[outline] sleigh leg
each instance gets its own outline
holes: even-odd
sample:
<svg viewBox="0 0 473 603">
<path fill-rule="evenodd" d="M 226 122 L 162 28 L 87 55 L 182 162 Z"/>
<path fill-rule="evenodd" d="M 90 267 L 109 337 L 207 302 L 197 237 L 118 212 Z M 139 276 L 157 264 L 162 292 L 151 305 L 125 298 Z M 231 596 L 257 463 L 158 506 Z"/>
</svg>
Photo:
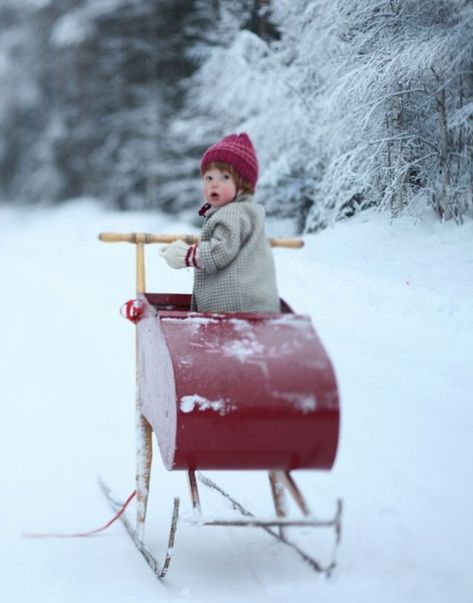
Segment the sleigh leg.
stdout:
<svg viewBox="0 0 473 603">
<path fill-rule="evenodd" d="M 309 508 L 299 488 L 290 474 L 289 471 L 284 471 L 278 473 L 282 482 L 287 489 L 290 493 L 304 516 L 309 516 L 311 513 Z"/>
<path fill-rule="evenodd" d="M 142 413 L 142 407 L 140 387 L 141 379 L 141 372 L 138 331 L 136 331 L 135 353 L 136 367 L 136 477 L 136 536 L 139 542 L 144 542 L 144 531 L 146 516 L 152 460 L 152 430 L 151 426 Z M 144 254 L 145 234 L 138 234 L 136 240 L 136 291 L 138 296 L 145 292 L 145 261 Z"/>
<path fill-rule="evenodd" d="M 195 518 L 200 518 L 201 514 L 201 508 L 200 497 L 198 487 L 194 470 L 188 470 L 188 478 L 191 497 L 192 503 L 193 513 Z"/>
<path fill-rule="evenodd" d="M 138 541 L 144 542 L 144 531 L 146 516 L 152 460 L 152 430 L 150 425 L 146 419 L 142 416 L 138 409 L 137 416 L 137 440 L 136 477 L 136 534 Z"/>
<path fill-rule="evenodd" d="M 271 489 L 272 496 L 275 509 L 277 517 L 281 518 L 287 516 L 287 501 L 283 485 L 279 479 L 278 472 L 274 471 L 269 471 L 269 478 Z M 285 530 L 283 526 L 279 526 L 278 530 L 281 537 L 285 537 Z"/>
</svg>

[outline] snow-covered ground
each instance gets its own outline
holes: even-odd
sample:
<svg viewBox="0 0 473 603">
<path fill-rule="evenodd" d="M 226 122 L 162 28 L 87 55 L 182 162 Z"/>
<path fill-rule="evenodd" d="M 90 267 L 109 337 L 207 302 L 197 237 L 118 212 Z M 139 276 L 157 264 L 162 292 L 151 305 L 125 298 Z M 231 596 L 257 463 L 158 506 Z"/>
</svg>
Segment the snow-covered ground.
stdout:
<svg viewBox="0 0 473 603">
<path fill-rule="evenodd" d="M 300 472 L 296 477 L 316 511 L 329 516 L 339 495 L 345 503 L 343 540 L 337 556 L 338 568 L 329 580 L 316 574 L 294 554 L 259 530 L 191 527 L 182 522 L 178 528 L 174 558 L 166 581 L 158 582 L 117 523 L 101 536 L 71 540 L 32 540 L 21 537 L 22 531 L 79 531 L 99 526 L 111 516 L 95 481 L 100 473 L 123 498 L 134 488 L 134 328 L 117 314 L 121 303 L 134 295 L 134 249 L 129 245 L 105 245 L 96 241 L 99 230 L 189 232 L 189 227 L 158 214 L 120 214 L 107 212 L 91 201 L 81 201 L 50 209 L 18 211 L 0 207 L 0 272 L 1 276 L 0 385 L 2 408 L 0 427 L 0 570 L 0 601 L 9 603 L 41 601 L 67 603 L 200 601 L 251 602 L 279 601 L 468 603 L 473 600 L 473 485 L 471 466 L 473 458 L 473 222 L 460 227 L 427 218 L 416 224 L 406 218 L 390 223 L 387 218 L 370 212 L 306 239 L 303 251 L 275 250 L 281 295 L 299 312 L 309 314 L 335 365 L 342 401 L 342 432 L 336 467 L 328 474 Z M 174 494 L 181 494 L 184 514 L 191 513 L 184 473 L 166 473 L 155 454 L 147 543 L 161 556 Z M 263 473 L 209 473 L 260 515 L 269 509 L 267 478 Z M 148 291 L 190 291 L 192 272 L 170 270 L 152 247 L 147 250 Z M 325 555 L 326 536 L 302 531 L 294 536 L 314 554 Z M 203 491 L 205 507 L 211 514 L 221 510 L 222 502 Z"/>
</svg>

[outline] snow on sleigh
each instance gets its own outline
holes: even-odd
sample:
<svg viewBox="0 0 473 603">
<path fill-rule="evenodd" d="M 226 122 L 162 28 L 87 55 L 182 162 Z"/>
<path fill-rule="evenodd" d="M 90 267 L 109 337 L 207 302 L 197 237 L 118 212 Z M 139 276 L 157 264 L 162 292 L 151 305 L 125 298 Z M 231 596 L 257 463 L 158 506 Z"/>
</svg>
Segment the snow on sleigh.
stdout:
<svg viewBox="0 0 473 603">
<path fill-rule="evenodd" d="M 340 539 L 342 505 L 339 499 L 333 518 L 325 520 L 315 519 L 291 474 L 292 470 L 330 470 L 336 457 L 339 432 L 339 402 L 336 381 L 330 361 L 307 316 L 296 315 L 281 299 L 281 313 L 190 313 L 191 296 L 183 294 L 158 294 L 145 292 L 144 245 L 152 243 L 167 243 L 178 238 L 194 244 L 198 239 L 189 235 L 167 235 L 102 233 L 99 237 L 103 242 L 127 242 L 137 245 L 137 297 L 123 306 L 124 315 L 136 324 L 137 433 L 136 528 L 123 512 L 123 503 L 117 500 L 103 481 L 101 487 L 115 511 L 121 510 L 121 519 L 135 544 L 157 576 L 163 579 L 169 567 L 179 514 L 179 498 L 175 498 L 165 561 L 159 564 L 144 543 L 144 534 L 152 455 L 152 434 L 154 430 L 166 470 L 182 470 L 187 472 L 195 524 L 202 526 L 237 526 L 258 527 L 291 548 L 316 570 L 329 575 L 335 565 L 334 559 L 324 566 L 286 536 L 290 526 L 323 527 L 334 530 L 335 549 Z M 275 509 L 275 519 L 260 519 L 209 478 L 201 474 L 202 470 L 265 470 L 269 472 L 269 485 Z M 202 514 L 198 482 L 226 497 L 241 518 L 209 518 Z M 291 495 L 301 514 L 300 519 L 287 516 L 287 494 Z M 296 247 L 303 244 L 299 241 L 280 239 L 271 241 L 274 246 Z"/>
</svg>

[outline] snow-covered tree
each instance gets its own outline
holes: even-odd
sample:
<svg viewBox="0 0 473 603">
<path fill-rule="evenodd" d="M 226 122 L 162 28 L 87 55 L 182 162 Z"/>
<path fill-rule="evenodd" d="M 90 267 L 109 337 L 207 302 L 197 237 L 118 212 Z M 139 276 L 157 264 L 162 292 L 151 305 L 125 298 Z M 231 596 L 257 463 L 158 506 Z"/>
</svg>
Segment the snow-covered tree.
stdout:
<svg viewBox="0 0 473 603">
<path fill-rule="evenodd" d="M 299 230 L 311 231 L 373 205 L 396 215 L 407 212 L 417 215 L 432 207 L 441 218 L 459 221 L 473 214 L 473 4 L 472 0 L 51 0 L 5 0 L 0 6 L 0 184 L 1 192 L 36 199 L 92 194 L 102 196 L 122 207 L 148 202 L 176 212 L 195 205 L 199 193 L 198 159 L 206 146 L 230 131 L 248 130 L 256 144 L 262 168 L 257 194 L 272 214 L 292 219 Z"/>
<path fill-rule="evenodd" d="M 26 72 L 26 79 L 39 90 L 39 100 L 32 109 L 40 126 L 34 130 L 33 141 L 18 154 L 12 167 L 13 179 L 9 194 L 36 200 L 43 198 L 51 200 L 86 194 L 91 194 L 105 198 L 121 207 L 153 203 L 156 196 L 156 187 L 163 175 L 163 165 L 169 145 L 167 141 L 168 124 L 183 92 L 175 83 L 190 73 L 190 61 L 183 56 L 180 20 L 192 9 L 192 3 L 182 0 L 52 0 L 42 3 L 37 0 L 37 4 L 27 11 L 24 5 L 15 11 L 22 17 L 23 38 L 30 39 L 35 48 L 34 57 L 41 65 L 40 73 Z M 8 139 L 14 139 L 17 134 L 16 123 L 8 119 Z M 0 107 L 5 104 L 3 85 L 0 89 Z"/>
<path fill-rule="evenodd" d="M 197 145 L 231 130 L 248 130 L 256 142 L 262 166 L 259 194 L 273 214 L 294 217 L 300 229 L 314 230 L 365 207 L 377 206 L 396 215 L 407 210 L 416 214 L 431 206 L 444 218 L 462 219 L 463 215 L 472 215 L 472 139 L 473 5 L 467 0 L 281 0 L 270 3 L 271 19 L 280 36 L 267 41 L 240 27 L 220 44 L 211 47 L 188 87 L 187 118 L 174 124 Z"/>
<path fill-rule="evenodd" d="M 442 217 L 461 220 L 461 215 L 472 214 L 471 187 L 466 184 L 464 176 L 472 171 L 471 157 L 472 139 L 467 137 L 468 121 L 468 103 L 472 99 L 471 76 L 468 87 L 466 81 L 472 68 L 473 46 L 473 7 L 471 2 L 459 0 L 440 0 L 435 2 L 424 0 L 404 1 L 365 0 L 361 2 L 338 3 L 337 32 L 340 38 L 341 55 L 329 62 L 335 77 L 324 78 L 327 88 L 320 96 L 322 115 L 327 116 L 325 134 L 320 141 L 328 152 L 325 166 L 320 183 L 321 202 L 315 202 L 309 214 L 308 229 L 317 227 L 321 208 L 333 209 L 333 216 L 337 217 L 360 206 L 374 205 L 391 210 L 394 215 L 405 209 L 416 213 L 431 204 Z M 453 165 L 462 163 L 462 167 L 452 173 Z M 464 135 L 458 136 L 454 130 L 459 127 Z"/>
<path fill-rule="evenodd" d="M 198 178 L 198 160 L 204 148 L 240 121 L 243 108 L 240 102 L 243 96 L 240 92 L 246 85 L 244 67 L 251 79 L 256 65 L 254 57 L 247 62 L 239 56 L 238 44 L 241 36 L 258 44 L 259 38 L 248 30 L 251 26 L 261 30 L 257 7 L 261 3 L 254 0 L 215 0 L 211 2 L 204 0 L 195 0 L 193 9 L 184 21 L 183 33 L 189 42 L 185 52 L 192 64 L 201 66 L 191 77 L 179 83 L 181 91 L 185 94 L 186 100 L 183 110 L 176 113 L 170 124 L 168 168 L 172 168 L 177 177 L 167 185 L 161 186 L 158 192 L 161 205 L 174 211 L 194 207 L 200 198 L 200 184 Z M 244 68 L 237 72 L 238 65 Z"/>
<path fill-rule="evenodd" d="M 34 35 L 29 20 L 35 7 L 28 4 L 5 1 L 0 4 L 0 195 L 6 197 L 14 185 L 21 159 L 31 146 L 41 129 L 42 119 L 42 96 L 39 82 L 42 67 L 38 58 L 41 45 L 40 36 Z"/>
</svg>

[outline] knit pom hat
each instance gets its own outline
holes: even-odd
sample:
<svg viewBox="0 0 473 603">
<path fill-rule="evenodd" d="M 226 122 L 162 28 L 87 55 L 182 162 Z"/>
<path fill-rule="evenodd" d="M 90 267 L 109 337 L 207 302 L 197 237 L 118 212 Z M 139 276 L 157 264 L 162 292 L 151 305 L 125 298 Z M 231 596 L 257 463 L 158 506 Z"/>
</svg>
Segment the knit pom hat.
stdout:
<svg viewBox="0 0 473 603">
<path fill-rule="evenodd" d="M 207 149 L 202 157 L 200 169 L 202 174 L 205 172 L 205 168 L 212 162 L 221 162 L 226 163 L 232 166 L 241 178 L 245 179 L 254 189 L 258 178 L 259 167 L 254 147 L 249 137 L 246 133 L 236 134 L 233 133 L 225 137 Z"/>
</svg>

